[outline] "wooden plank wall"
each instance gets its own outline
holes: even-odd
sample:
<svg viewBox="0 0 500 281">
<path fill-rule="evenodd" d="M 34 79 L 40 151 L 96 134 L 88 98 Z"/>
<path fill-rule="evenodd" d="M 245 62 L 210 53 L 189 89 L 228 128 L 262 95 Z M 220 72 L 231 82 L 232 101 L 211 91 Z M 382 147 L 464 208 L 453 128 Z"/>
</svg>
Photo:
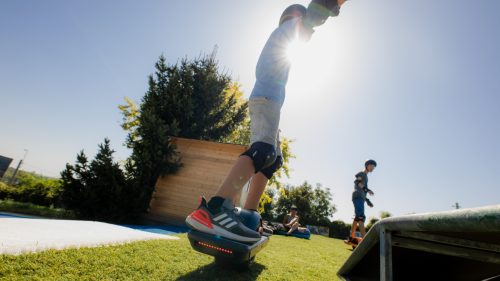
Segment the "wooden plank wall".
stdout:
<svg viewBox="0 0 500 281">
<path fill-rule="evenodd" d="M 172 145 L 176 145 L 184 167 L 180 168 L 176 175 L 170 175 L 163 178 L 159 178 L 156 184 L 156 191 L 151 202 L 150 214 L 175 220 L 184 221 L 186 217 L 192 213 L 199 205 L 198 196 L 204 196 L 208 201 L 215 193 L 227 175 L 233 164 L 240 155 L 249 148 L 248 146 L 210 142 L 178 138 L 172 138 Z M 235 205 L 238 206 L 241 191 L 235 200 Z"/>
</svg>

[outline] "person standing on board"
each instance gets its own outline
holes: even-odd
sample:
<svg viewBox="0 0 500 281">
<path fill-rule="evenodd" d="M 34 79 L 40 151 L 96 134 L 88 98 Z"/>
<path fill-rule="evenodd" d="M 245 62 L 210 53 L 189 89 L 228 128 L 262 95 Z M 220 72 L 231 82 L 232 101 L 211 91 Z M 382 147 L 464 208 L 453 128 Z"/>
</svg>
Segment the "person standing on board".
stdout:
<svg viewBox="0 0 500 281">
<path fill-rule="evenodd" d="M 244 206 L 255 210 L 264 191 L 267 181 L 281 164 L 281 160 L 278 156 L 279 148 L 277 147 L 281 108 L 285 99 L 285 87 L 287 83 L 291 62 L 287 57 L 287 49 L 296 39 L 307 43 L 314 32 L 313 28 L 322 25 L 331 16 L 337 16 L 345 0 L 313 0 L 306 9 L 303 5 L 293 5 L 287 8 L 282 14 L 277 28 L 273 31 L 263 49 L 259 58 L 256 69 L 256 82 L 249 99 L 249 110 L 251 122 L 251 148 L 242 154 L 235 162 L 227 176 L 213 198 L 207 203 L 203 197 L 198 208 L 186 219 L 186 224 L 197 231 L 243 242 L 252 242 L 259 241 L 261 237 L 260 233 L 245 226 L 240 218 L 234 212 L 234 199 L 239 191 L 252 177 L 256 184 L 252 184 L 247 198 L 254 206 Z"/>
<path fill-rule="evenodd" d="M 352 199 L 355 211 L 355 217 L 352 224 L 351 235 L 346 242 L 356 244 L 355 233 L 357 226 L 359 226 L 361 238 L 364 238 L 365 234 L 365 228 L 364 223 L 366 219 L 364 208 L 365 201 L 369 207 L 374 207 L 370 200 L 366 197 L 368 193 L 373 196 L 374 192 L 368 189 L 368 173 L 372 173 L 377 165 L 376 161 L 370 159 L 365 162 L 365 169 L 355 175 L 356 178 L 354 182 L 354 190 L 352 194 Z"/>
</svg>

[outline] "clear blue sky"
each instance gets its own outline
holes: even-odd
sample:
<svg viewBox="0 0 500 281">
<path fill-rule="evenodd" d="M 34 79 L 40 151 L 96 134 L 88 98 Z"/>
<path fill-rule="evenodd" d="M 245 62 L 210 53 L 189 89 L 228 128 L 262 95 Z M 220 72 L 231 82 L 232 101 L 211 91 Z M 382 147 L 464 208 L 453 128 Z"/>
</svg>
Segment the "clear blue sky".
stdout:
<svg viewBox="0 0 500 281">
<path fill-rule="evenodd" d="M 297 185 L 306 180 L 332 189 L 333 202 L 340 209 L 333 218 L 351 221 L 353 210 L 350 196 L 353 188 L 354 174 L 361 170 L 367 157 L 376 159 L 380 166 L 369 176 L 375 207 L 367 210 L 367 216 L 377 216 L 382 209 L 397 215 L 447 210 L 456 202 L 465 207 L 499 204 L 500 188 L 498 183 L 500 152 L 500 51 L 500 1 L 490 0 L 478 2 L 459 0 L 421 1 L 370 1 L 352 0 L 343 5 L 339 18 L 330 18 L 316 33 L 293 63 L 280 125 L 284 137 L 298 139 L 291 147 L 297 158 L 290 165 L 294 169 L 288 182 Z M 184 57 L 192 58 L 201 52 L 210 53 L 217 43 L 219 64 L 240 79 L 247 98 L 253 86 L 255 66 L 262 47 L 277 24 L 281 13 L 293 1 L 25 1 L 3 0 L 0 5 L 0 155 L 15 158 L 14 167 L 24 154 L 23 149 L 29 149 L 25 168 L 56 177 L 68 161 L 73 164 L 80 149 L 93 157 L 104 138 L 109 137 L 118 159 L 125 159 L 131 152 L 122 146 L 126 135 L 119 126 L 121 116 L 116 106 L 124 103 L 124 95 L 138 101 L 148 89 L 147 76 L 154 72 L 154 64 L 162 53 L 171 64 Z"/>
</svg>

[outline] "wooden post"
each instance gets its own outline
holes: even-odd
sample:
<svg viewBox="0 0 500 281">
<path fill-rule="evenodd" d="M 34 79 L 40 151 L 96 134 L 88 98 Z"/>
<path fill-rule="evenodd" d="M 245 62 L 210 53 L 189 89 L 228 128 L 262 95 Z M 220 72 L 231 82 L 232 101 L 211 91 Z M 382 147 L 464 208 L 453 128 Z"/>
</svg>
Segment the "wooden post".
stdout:
<svg viewBox="0 0 500 281">
<path fill-rule="evenodd" d="M 392 270 L 392 250 L 391 231 L 386 229 L 383 226 L 380 230 L 380 281 L 393 281 Z"/>
</svg>

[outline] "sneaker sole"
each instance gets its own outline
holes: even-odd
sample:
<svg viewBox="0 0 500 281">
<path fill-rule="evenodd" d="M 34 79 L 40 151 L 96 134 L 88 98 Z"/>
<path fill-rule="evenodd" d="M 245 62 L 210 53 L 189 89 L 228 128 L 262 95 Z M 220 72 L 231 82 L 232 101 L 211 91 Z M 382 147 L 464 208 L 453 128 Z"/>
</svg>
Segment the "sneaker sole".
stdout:
<svg viewBox="0 0 500 281">
<path fill-rule="evenodd" d="M 215 225 L 212 225 L 214 229 L 211 229 L 199 223 L 190 217 L 188 216 L 186 219 L 186 224 L 192 228 L 198 231 L 209 234 L 214 235 L 218 235 L 225 238 L 238 241 L 245 242 L 256 242 L 260 240 L 262 238 L 253 238 L 240 236 L 223 229 Z"/>
</svg>

